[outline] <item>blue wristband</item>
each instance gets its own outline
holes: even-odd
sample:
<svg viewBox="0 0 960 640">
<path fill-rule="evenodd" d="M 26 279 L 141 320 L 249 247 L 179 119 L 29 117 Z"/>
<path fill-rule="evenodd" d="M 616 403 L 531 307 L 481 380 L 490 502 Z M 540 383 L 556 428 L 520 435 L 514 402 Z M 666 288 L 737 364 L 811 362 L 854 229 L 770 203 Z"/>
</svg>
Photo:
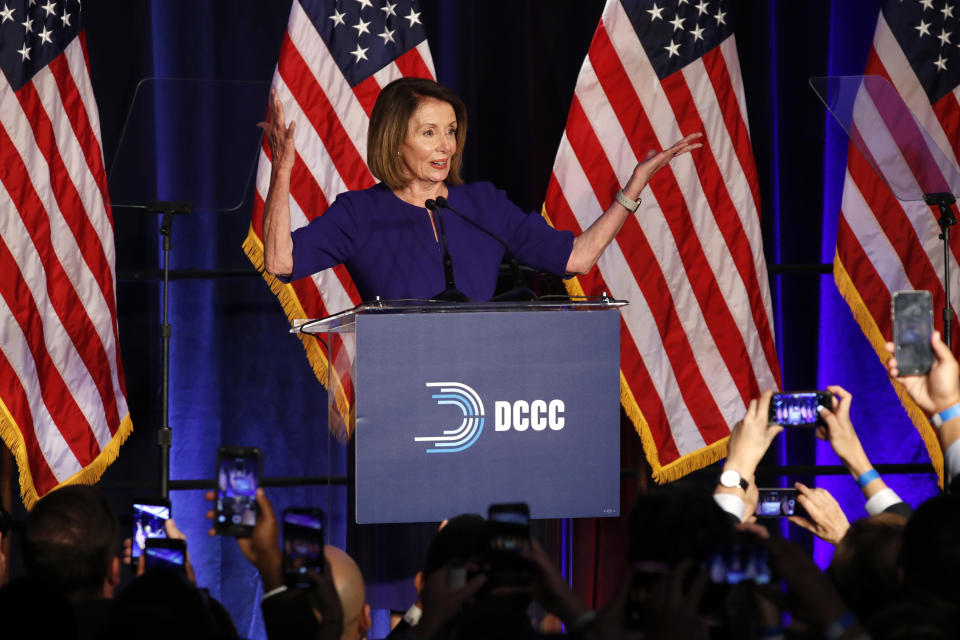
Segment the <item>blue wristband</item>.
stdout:
<svg viewBox="0 0 960 640">
<path fill-rule="evenodd" d="M 935 427 L 939 429 L 943 423 L 949 420 L 960 416 L 960 402 L 948 408 L 943 411 L 933 415 L 930 420 L 931 424 Z"/>
<path fill-rule="evenodd" d="M 879 478 L 880 474 L 874 469 L 871 469 L 861 475 L 857 478 L 857 482 L 858 486 L 862 489 L 866 487 L 872 481 Z"/>
</svg>

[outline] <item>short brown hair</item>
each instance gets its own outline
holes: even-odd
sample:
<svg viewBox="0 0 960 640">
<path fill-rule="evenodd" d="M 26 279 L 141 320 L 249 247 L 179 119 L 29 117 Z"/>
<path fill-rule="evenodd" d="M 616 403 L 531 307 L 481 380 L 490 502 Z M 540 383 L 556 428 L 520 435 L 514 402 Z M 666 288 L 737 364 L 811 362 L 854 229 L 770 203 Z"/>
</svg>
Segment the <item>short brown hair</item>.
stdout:
<svg viewBox="0 0 960 640">
<path fill-rule="evenodd" d="M 94 487 L 82 485 L 68 485 L 51 492 L 38 501 L 26 518 L 22 551 L 26 572 L 57 586 L 74 603 L 100 598 L 110 565 L 119 552 L 118 524 L 103 494 Z"/>
<path fill-rule="evenodd" d="M 410 181 L 398 152 L 406 137 L 409 122 L 423 99 L 432 98 L 448 103 L 453 107 L 457 123 L 456 134 L 457 150 L 450 159 L 450 168 L 446 183 L 453 185 L 463 184 L 459 174 L 467 128 L 466 108 L 462 100 L 451 90 L 427 78 L 408 78 L 397 79 L 383 88 L 376 101 L 370 117 L 367 148 L 367 162 L 372 174 L 393 190 L 402 188 Z"/>
</svg>

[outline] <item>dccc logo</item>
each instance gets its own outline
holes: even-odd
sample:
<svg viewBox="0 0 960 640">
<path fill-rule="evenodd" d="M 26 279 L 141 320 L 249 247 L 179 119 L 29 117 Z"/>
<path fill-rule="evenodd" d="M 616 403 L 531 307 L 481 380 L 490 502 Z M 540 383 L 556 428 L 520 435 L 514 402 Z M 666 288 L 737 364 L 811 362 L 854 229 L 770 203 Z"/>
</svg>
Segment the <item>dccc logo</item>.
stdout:
<svg viewBox="0 0 960 640">
<path fill-rule="evenodd" d="M 425 384 L 429 388 L 438 388 L 439 392 L 432 395 L 439 405 L 454 405 L 461 409 L 463 416 L 461 424 L 456 428 L 444 430 L 442 436 L 429 436 L 415 437 L 416 442 L 432 442 L 434 448 L 427 448 L 426 453 L 436 453 L 445 452 L 450 453 L 462 451 L 473 445 L 482 433 L 484 424 L 484 409 L 482 401 L 476 391 L 467 385 L 457 382 L 429 382 Z"/>
<path fill-rule="evenodd" d="M 431 396 L 440 405 L 454 405 L 462 411 L 462 421 L 457 427 L 443 430 L 443 435 L 414 437 L 415 442 L 430 442 L 426 453 L 451 453 L 463 451 L 473 445 L 482 433 L 485 421 L 483 403 L 478 393 L 468 385 L 458 382 L 427 382 L 426 387 L 439 389 Z M 540 432 L 549 428 L 553 431 L 563 430 L 565 423 L 565 403 L 559 399 L 548 401 L 538 399 L 530 402 L 523 400 L 512 401 L 494 401 L 495 415 L 495 431 L 502 432 L 513 430 L 522 432 L 528 429 Z"/>
</svg>

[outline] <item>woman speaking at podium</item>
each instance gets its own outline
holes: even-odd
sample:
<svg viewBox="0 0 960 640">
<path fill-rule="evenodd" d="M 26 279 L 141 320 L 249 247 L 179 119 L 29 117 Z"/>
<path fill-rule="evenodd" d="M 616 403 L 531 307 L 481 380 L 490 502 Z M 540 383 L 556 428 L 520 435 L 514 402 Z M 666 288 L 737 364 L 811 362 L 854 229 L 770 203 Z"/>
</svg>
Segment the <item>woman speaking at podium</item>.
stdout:
<svg viewBox="0 0 960 640">
<path fill-rule="evenodd" d="M 493 295 L 506 244 L 519 262 L 555 275 L 580 274 L 590 270 L 630 214 L 639 206 L 639 195 L 654 173 L 678 155 L 702 146 L 699 133 L 689 135 L 660 153 L 649 152 L 607 210 L 579 236 L 551 228 L 540 215 L 522 211 L 489 182 L 464 184 L 459 175 L 467 128 L 466 106 L 453 91 L 429 79 L 401 78 L 383 87 L 370 116 L 367 151 L 368 168 L 381 182 L 367 189 L 341 193 L 324 214 L 291 234 L 290 227 L 289 194 L 294 157 L 294 122 L 287 125 L 277 92 L 271 94 L 267 123 L 261 123 L 271 150 L 272 170 L 265 205 L 263 228 L 265 270 L 284 279 L 296 279 L 344 263 L 364 299 L 430 299 L 449 288 L 451 279 L 469 301 L 488 301 Z M 445 276 L 444 253 L 451 255 L 453 277 Z"/>
</svg>

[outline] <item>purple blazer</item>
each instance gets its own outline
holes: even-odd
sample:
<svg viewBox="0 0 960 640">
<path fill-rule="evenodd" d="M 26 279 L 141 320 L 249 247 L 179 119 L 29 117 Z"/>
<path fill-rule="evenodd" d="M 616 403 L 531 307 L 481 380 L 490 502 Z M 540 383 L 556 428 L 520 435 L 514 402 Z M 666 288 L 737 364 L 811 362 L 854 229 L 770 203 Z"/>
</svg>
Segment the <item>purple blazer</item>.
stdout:
<svg viewBox="0 0 960 640">
<path fill-rule="evenodd" d="M 324 214 L 293 233 L 293 281 L 341 263 L 345 264 L 363 299 L 428 299 L 445 289 L 441 245 L 435 240 L 426 208 L 403 202 L 382 183 L 369 188 L 340 194 Z M 539 214 L 524 212 L 507 199 L 505 192 L 486 182 L 449 187 L 448 203 L 454 208 L 506 242 L 520 263 L 552 274 L 563 275 L 573 246 L 573 233 L 552 229 Z M 441 210 L 457 287 L 473 301 L 487 301 L 493 296 L 504 249 L 498 242 L 450 212 Z"/>
</svg>

